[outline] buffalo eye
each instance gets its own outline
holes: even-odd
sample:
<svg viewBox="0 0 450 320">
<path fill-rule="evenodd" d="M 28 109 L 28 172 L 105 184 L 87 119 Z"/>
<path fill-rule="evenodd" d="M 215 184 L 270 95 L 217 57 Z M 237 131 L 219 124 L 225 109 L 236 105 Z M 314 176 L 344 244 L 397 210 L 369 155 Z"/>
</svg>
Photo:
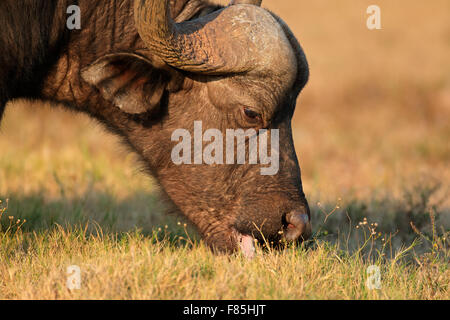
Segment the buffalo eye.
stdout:
<svg viewBox="0 0 450 320">
<path fill-rule="evenodd" d="M 262 120 L 261 114 L 255 111 L 248 107 L 244 107 L 243 110 L 243 112 L 247 120 L 254 123 L 259 122 L 263 121 Z"/>
</svg>

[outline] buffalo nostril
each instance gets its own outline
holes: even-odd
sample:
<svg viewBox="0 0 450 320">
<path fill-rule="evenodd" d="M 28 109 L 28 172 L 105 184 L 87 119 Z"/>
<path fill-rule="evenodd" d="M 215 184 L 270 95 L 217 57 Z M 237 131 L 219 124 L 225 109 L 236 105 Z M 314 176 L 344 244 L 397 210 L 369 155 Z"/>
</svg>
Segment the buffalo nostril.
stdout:
<svg viewBox="0 0 450 320">
<path fill-rule="evenodd" d="M 311 234 L 311 225 L 309 217 L 306 213 L 301 212 L 297 211 L 293 211 L 286 215 L 286 220 L 287 226 L 284 235 L 285 239 L 289 241 L 304 240 L 308 239 Z"/>
</svg>

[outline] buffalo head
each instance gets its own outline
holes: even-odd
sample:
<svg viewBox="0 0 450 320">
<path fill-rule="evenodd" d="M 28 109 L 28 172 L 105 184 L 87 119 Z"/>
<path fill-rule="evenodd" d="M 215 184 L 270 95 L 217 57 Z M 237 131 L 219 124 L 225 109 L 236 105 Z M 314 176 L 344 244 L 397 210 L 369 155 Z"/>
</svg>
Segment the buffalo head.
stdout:
<svg viewBox="0 0 450 320">
<path fill-rule="evenodd" d="M 94 62 L 82 71 L 83 79 L 98 89 L 106 100 L 113 102 L 117 111 L 127 114 L 133 121 L 127 140 L 143 158 L 148 167 L 171 200 L 198 228 L 207 243 L 213 248 L 224 251 L 232 251 L 241 248 L 245 254 L 252 255 L 254 241 L 300 241 L 309 237 L 311 233 L 310 212 L 302 187 L 299 167 L 292 138 L 291 121 L 298 96 L 308 79 L 308 65 L 302 49 L 285 23 L 272 13 L 260 7 L 261 0 L 234 0 L 228 7 L 205 11 L 204 1 L 184 1 L 181 8 L 165 0 L 135 0 L 134 17 L 142 48 L 131 52 L 112 53 Z M 250 143 L 256 139 L 260 145 L 264 142 L 277 163 L 276 169 L 269 174 L 262 174 L 267 162 L 252 162 Z M 227 136 L 228 131 L 248 133 L 241 142 L 248 151 L 241 162 L 238 158 L 239 143 L 231 148 L 215 140 Z M 174 162 L 173 155 L 182 135 L 173 138 L 178 129 L 187 134 L 189 139 L 182 155 L 186 162 Z M 202 161 L 202 155 L 213 142 L 217 144 L 212 155 L 213 161 Z M 236 151 L 229 160 L 221 162 L 229 151 Z M 270 136 L 270 141 L 262 141 Z"/>
</svg>

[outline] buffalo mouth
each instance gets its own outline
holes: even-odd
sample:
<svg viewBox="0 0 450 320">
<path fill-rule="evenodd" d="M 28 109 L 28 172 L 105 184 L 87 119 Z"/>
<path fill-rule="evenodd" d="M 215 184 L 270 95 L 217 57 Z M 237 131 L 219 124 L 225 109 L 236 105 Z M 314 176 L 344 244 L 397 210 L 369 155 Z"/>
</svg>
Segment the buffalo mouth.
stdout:
<svg viewBox="0 0 450 320">
<path fill-rule="evenodd" d="M 249 259 L 254 259 L 256 252 L 256 245 L 260 243 L 263 247 L 267 245 L 274 248 L 279 249 L 285 248 L 288 243 L 295 243 L 299 244 L 304 242 L 310 238 L 312 233 L 310 218 L 305 214 L 299 214 L 295 213 L 289 218 L 289 222 L 286 222 L 276 236 L 270 237 L 266 239 L 258 239 L 252 235 L 240 232 L 237 228 L 233 228 L 232 235 L 233 233 L 233 239 L 237 249 L 243 254 L 243 256 Z"/>
<path fill-rule="evenodd" d="M 256 254 L 256 246 L 258 245 L 263 248 L 267 248 L 269 246 L 278 249 L 282 248 L 281 244 L 283 237 L 281 236 L 283 232 L 279 232 L 276 237 L 268 237 L 267 239 L 263 237 L 256 237 L 250 234 L 246 233 L 239 232 L 236 228 L 233 228 L 233 238 L 237 251 L 241 253 L 245 258 L 249 259 L 253 259 Z"/>
</svg>

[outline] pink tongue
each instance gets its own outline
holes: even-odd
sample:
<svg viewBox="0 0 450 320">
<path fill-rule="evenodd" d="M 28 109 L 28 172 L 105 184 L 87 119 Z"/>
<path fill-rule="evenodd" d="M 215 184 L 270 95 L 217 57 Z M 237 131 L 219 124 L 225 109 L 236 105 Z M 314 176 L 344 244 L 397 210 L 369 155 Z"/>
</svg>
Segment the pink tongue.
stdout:
<svg viewBox="0 0 450 320">
<path fill-rule="evenodd" d="M 252 236 L 244 235 L 241 237 L 240 247 L 243 253 L 246 258 L 250 259 L 254 258 L 255 252 L 254 242 L 254 238 Z"/>
</svg>

